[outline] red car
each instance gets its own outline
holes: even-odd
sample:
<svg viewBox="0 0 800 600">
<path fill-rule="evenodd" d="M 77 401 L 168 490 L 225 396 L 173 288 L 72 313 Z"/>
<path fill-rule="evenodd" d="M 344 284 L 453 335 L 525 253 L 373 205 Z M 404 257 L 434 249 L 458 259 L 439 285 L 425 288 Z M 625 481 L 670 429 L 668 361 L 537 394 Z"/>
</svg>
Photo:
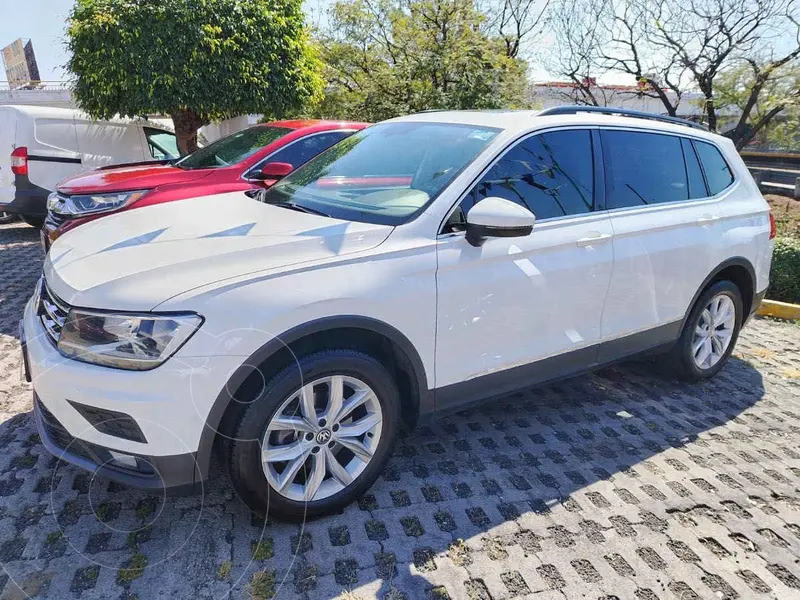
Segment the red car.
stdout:
<svg viewBox="0 0 800 600">
<path fill-rule="evenodd" d="M 81 224 L 106 215 L 150 205 L 212 194 L 269 187 L 279 179 L 342 139 L 365 127 L 367 123 L 305 120 L 275 122 L 253 126 L 216 141 L 177 161 L 137 163 L 100 169 L 62 180 L 48 200 L 48 214 L 43 227 L 42 241 L 46 248 L 63 233 Z"/>
</svg>

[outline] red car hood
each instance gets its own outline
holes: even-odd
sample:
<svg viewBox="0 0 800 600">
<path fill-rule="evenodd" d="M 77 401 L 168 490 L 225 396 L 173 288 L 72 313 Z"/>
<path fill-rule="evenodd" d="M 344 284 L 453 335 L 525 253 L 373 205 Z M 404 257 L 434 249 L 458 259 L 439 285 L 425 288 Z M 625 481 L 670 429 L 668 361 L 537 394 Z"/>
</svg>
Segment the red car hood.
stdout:
<svg viewBox="0 0 800 600">
<path fill-rule="evenodd" d="M 168 165 L 141 165 L 137 166 L 123 167 L 114 169 L 90 171 L 61 181 L 56 187 L 59 192 L 66 194 L 109 192 L 148 189 L 163 185 L 184 183 L 204 177 L 209 175 L 215 169 L 206 169 L 186 170 Z"/>
</svg>

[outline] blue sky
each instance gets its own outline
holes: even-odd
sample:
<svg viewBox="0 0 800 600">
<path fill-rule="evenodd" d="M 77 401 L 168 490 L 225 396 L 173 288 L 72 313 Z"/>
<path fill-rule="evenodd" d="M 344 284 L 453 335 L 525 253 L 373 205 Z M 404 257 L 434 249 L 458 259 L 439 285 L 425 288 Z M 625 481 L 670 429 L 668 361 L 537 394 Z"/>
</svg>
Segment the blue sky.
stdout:
<svg viewBox="0 0 800 600">
<path fill-rule="evenodd" d="M 28 38 L 32 39 L 37 62 L 42 80 L 51 81 L 59 81 L 67 78 L 62 67 L 67 59 L 63 45 L 64 31 L 66 18 L 74 0 L 0 0 L 0 47 L 4 47 L 18 38 Z M 0 68 L 0 83 L 6 82 L 5 72 Z"/>
</svg>

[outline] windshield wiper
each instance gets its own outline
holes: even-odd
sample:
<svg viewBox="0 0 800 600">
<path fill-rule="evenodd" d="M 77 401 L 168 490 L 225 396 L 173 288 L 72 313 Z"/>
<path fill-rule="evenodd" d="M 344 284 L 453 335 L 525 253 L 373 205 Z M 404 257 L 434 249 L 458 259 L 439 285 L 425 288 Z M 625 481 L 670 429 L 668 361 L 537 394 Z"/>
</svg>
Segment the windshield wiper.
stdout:
<svg viewBox="0 0 800 600">
<path fill-rule="evenodd" d="M 313 214 L 326 217 L 330 217 L 330 215 L 322 211 L 301 205 L 294 203 L 285 201 L 283 202 L 272 202 L 266 203 L 271 205 L 278 206 L 305 213 L 309 214 Z"/>
</svg>

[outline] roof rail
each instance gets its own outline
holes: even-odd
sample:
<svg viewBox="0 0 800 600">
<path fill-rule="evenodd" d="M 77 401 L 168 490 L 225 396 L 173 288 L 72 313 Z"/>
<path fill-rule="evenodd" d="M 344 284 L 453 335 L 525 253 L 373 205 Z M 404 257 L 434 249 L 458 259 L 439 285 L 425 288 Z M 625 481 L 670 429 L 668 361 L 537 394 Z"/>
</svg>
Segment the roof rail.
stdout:
<svg viewBox="0 0 800 600">
<path fill-rule="evenodd" d="M 687 126 L 704 131 L 708 129 L 699 124 L 688 120 L 670 116 L 659 115 L 636 110 L 610 107 L 574 105 L 576 106 L 560 106 L 548 108 L 539 112 L 536 116 L 545 116 L 571 114 L 586 113 L 597 113 L 611 115 L 615 115 L 645 119 L 670 123 Z"/>
</svg>

